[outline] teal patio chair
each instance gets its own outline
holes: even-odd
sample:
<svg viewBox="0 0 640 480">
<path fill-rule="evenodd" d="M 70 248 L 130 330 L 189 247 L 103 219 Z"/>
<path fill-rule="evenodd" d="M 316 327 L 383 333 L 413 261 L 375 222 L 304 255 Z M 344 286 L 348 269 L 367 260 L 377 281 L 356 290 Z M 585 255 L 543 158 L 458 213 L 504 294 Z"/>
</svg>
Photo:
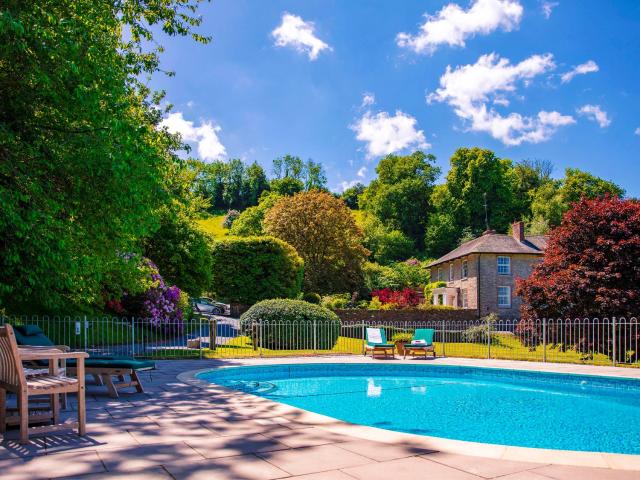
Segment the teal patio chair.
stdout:
<svg viewBox="0 0 640 480">
<path fill-rule="evenodd" d="M 365 356 L 369 350 L 372 354 L 372 358 L 375 358 L 376 353 L 383 354 L 386 359 L 390 351 L 392 359 L 395 355 L 395 344 L 387 342 L 386 334 L 384 328 L 366 328 Z"/>
<path fill-rule="evenodd" d="M 404 359 L 408 354 L 415 357 L 423 354 L 426 359 L 429 351 L 433 354 L 434 359 L 436 356 L 435 350 L 433 342 L 435 331 L 434 329 L 416 329 L 413 336 L 411 343 L 405 344 L 404 349 Z"/>
</svg>

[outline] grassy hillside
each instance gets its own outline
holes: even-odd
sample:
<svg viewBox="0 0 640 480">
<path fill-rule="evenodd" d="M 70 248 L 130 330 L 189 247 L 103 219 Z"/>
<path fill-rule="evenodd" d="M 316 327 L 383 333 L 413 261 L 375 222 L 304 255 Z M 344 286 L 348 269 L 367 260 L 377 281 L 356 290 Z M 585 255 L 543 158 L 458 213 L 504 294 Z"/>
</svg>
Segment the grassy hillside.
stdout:
<svg viewBox="0 0 640 480">
<path fill-rule="evenodd" d="M 228 235 L 228 230 L 223 225 L 225 214 L 219 215 L 212 215 L 206 218 L 197 221 L 200 228 L 211 235 L 216 238 L 220 238 Z"/>
</svg>

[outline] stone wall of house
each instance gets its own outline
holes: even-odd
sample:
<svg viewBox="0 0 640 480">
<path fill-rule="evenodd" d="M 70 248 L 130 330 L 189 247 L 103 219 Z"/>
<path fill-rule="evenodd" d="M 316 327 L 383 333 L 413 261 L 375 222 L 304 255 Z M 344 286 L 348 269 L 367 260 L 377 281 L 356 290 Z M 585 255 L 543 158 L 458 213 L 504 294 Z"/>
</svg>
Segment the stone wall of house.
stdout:
<svg viewBox="0 0 640 480">
<path fill-rule="evenodd" d="M 531 273 L 533 266 L 543 259 L 540 255 L 515 254 L 503 255 L 511 257 L 511 273 L 508 275 L 502 275 L 497 273 L 497 254 L 482 254 L 480 257 L 480 314 L 485 315 L 492 312 L 496 313 L 503 318 L 519 318 L 520 312 L 521 298 L 515 295 L 516 278 L 527 278 Z M 498 307 L 498 286 L 506 286 L 511 288 L 511 308 Z"/>
<path fill-rule="evenodd" d="M 438 268 L 441 268 L 442 281 L 446 282 L 448 287 L 454 287 L 460 290 L 457 301 L 456 307 L 463 307 L 462 300 L 462 291 L 465 290 L 467 294 L 467 309 L 477 310 L 478 306 L 477 289 L 477 262 L 478 254 L 472 254 L 465 257 L 459 258 L 449 262 L 444 263 L 436 267 L 431 268 L 431 276 L 432 282 L 438 280 Z M 468 273 L 467 278 L 462 278 L 462 265 L 465 260 L 467 263 Z M 453 265 L 453 269 L 449 268 Z M 426 300 L 431 302 L 431 299 Z"/>
<path fill-rule="evenodd" d="M 351 309 L 340 309 L 334 311 L 343 322 L 380 322 L 381 324 L 390 325 L 397 323 L 407 322 L 446 321 L 455 321 L 474 320 L 478 318 L 475 310 L 460 309 L 442 310 L 422 310 L 418 309 L 396 310 L 373 310 Z"/>
</svg>

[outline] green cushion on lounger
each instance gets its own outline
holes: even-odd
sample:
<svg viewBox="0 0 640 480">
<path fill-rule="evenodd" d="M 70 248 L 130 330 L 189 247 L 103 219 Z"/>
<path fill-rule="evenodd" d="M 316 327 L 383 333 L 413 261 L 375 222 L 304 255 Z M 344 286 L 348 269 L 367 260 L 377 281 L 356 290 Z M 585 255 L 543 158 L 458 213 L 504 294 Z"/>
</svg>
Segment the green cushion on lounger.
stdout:
<svg viewBox="0 0 640 480">
<path fill-rule="evenodd" d="M 85 359 L 84 363 L 86 368 L 120 368 L 138 370 L 146 370 L 155 369 L 156 365 L 153 361 L 145 360 L 140 360 L 129 357 L 92 357 Z M 74 358 L 67 361 L 67 366 L 72 367 L 76 367 L 76 362 Z"/>
<path fill-rule="evenodd" d="M 124 357 L 105 356 L 101 357 L 90 357 L 85 360 L 85 367 L 102 368 L 125 368 L 137 370 L 147 370 L 156 368 L 155 363 L 147 360 L 138 360 L 131 357 Z M 38 326 L 33 325 L 14 326 L 15 337 L 18 345 L 35 346 L 53 346 L 55 345 L 44 333 Z M 75 367 L 76 363 L 76 359 L 70 359 L 65 363 L 70 367 Z M 47 366 L 48 362 L 46 360 L 36 362 L 40 365 Z"/>
<path fill-rule="evenodd" d="M 22 325 L 20 326 L 15 326 L 14 331 L 18 345 L 33 346 L 53 346 L 54 344 L 37 325 Z"/>
<path fill-rule="evenodd" d="M 433 347 L 433 341 L 435 330 L 433 329 L 416 329 L 414 333 L 412 341 L 421 340 L 425 342 L 424 344 L 418 345 L 411 344 L 407 344 L 406 347 L 413 348 L 424 348 Z"/>
</svg>

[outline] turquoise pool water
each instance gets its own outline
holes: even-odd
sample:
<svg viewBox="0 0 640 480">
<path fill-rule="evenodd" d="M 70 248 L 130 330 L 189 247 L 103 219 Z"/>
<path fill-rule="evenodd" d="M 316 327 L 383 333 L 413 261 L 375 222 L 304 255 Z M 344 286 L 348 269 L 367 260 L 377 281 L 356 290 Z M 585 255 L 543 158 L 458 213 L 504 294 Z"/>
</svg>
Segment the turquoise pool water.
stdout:
<svg viewBox="0 0 640 480">
<path fill-rule="evenodd" d="M 308 364 L 225 368 L 199 374 L 200 379 L 352 423 L 409 433 L 478 442 L 541 448 L 636 454 L 640 454 L 640 381 L 635 380 L 481 368 L 426 365 L 352 364 Z"/>
</svg>

